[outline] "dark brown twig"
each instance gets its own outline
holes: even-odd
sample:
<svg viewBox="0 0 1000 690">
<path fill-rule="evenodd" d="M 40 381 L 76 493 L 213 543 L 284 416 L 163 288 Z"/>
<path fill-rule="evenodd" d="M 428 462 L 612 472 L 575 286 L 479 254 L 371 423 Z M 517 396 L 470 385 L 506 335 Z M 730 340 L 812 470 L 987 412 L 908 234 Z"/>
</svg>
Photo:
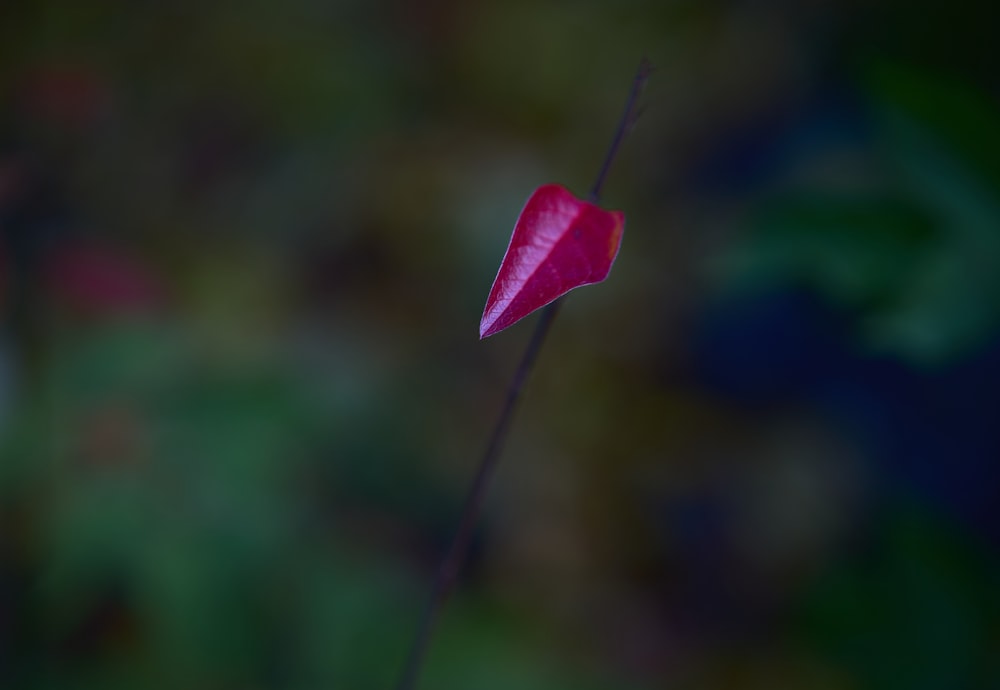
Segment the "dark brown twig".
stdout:
<svg viewBox="0 0 1000 690">
<path fill-rule="evenodd" d="M 562 299 L 557 299 L 545 307 L 508 388 L 505 400 L 486 449 L 466 497 L 457 529 L 450 547 L 439 568 L 430 599 L 424 612 L 397 690 L 413 690 L 416 686 L 438 615 L 455 585 L 461 567 L 465 559 L 483 504 L 487 487 L 501 454 L 522 389 L 533 368 L 539 352 L 559 308 Z M 622 142 L 638 116 L 638 99 L 652 69 L 651 63 L 643 57 L 636 73 L 623 115 L 588 198 L 596 204 L 605 180 Z"/>
<path fill-rule="evenodd" d="M 588 197 L 591 202 L 598 203 L 603 185 L 625 136 L 634 126 L 637 119 L 641 112 L 639 105 L 639 99 L 653 68 L 652 64 L 647 58 L 643 57 L 637 70 L 626 104 L 625 110 L 620 120 L 614 136 Z"/>
</svg>

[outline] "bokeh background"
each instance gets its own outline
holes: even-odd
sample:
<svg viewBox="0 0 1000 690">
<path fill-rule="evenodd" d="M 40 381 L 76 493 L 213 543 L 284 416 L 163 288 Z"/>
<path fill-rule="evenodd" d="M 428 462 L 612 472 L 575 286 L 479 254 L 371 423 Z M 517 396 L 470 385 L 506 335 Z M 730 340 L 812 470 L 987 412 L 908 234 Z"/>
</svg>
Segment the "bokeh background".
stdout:
<svg viewBox="0 0 1000 690">
<path fill-rule="evenodd" d="M 605 152 L 641 54 L 655 62 L 642 114 L 606 184 L 604 203 L 628 212 L 624 246 L 607 283 L 573 292 L 556 322 L 516 420 L 467 569 L 433 641 L 422 687 L 460 690 L 800 688 L 1000 688 L 1000 421 L 1000 121 L 996 13 L 989 3 L 681 0 L 594 2 L 443 0 L 131 1 L 7 0 L 0 14 L 0 688 L 371 689 L 393 687 L 470 479 L 531 326 L 530 319 L 482 343 L 476 337 L 481 309 L 519 209 L 534 187 L 553 180 L 585 193 Z"/>
</svg>

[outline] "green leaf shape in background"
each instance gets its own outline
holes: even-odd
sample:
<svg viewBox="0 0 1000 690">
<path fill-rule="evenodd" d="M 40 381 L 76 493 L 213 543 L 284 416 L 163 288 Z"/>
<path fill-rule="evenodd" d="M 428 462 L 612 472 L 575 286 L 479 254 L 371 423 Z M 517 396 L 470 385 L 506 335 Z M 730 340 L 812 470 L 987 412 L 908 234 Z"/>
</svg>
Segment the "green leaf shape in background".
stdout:
<svg viewBox="0 0 1000 690">
<path fill-rule="evenodd" d="M 803 284 L 857 314 L 858 337 L 866 346 L 924 364 L 941 362 L 975 349 L 1000 327 L 1000 113 L 983 95 L 962 83 L 901 66 L 881 62 L 869 68 L 864 84 L 875 129 L 874 156 L 887 173 L 876 189 L 849 196 L 822 189 L 770 201 L 758 209 L 747 237 L 721 261 L 729 286 L 740 289 Z"/>
<path fill-rule="evenodd" d="M 910 205 L 894 200 L 871 198 L 835 198 L 818 196 L 801 197 L 778 202 L 759 212 L 748 242 L 725 258 L 728 271 L 759 284 L 790 282 L 807 285 L 824 293 L 838 303 L 859 307 L 876 308 L 896 301 L 899 288 L 919 267 L 929 242 L 935 237 L 934 228 L 926 217 Z"/>
</svg>

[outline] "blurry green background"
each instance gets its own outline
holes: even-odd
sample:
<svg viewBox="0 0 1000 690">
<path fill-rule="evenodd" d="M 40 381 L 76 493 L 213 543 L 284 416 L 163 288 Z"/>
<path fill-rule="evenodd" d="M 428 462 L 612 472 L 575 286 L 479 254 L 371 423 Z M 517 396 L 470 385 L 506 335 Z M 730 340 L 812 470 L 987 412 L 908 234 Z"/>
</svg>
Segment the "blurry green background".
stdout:
<svg viewBox="0 0 1000 690">
<path fill-rule="evenodd" d="M 481 309 L 519 209 L 534 187 L 553 180 L 585 193 L 605 151 L 641 54 L 655 62 L 642 114 L 605 186 L 604 203 L 628 212 L 624 246 L 607 283 L 572 293 L 560 315 L 520 409 L 466 572 L 434 638 L 422 687 L 442 689 L 988 688 L 1000 686 L 1000 426 L 1000 125 L 995 11 L 987 2 L 683 1 L 555 2 L 515 0 L 161 2 L 13 0 L 0 5 L 0 688 L 371 689 L 392 687 L 509 378 L 531 329 L 530 320 L 482 343 L 476 337 Z"/>
</svg>

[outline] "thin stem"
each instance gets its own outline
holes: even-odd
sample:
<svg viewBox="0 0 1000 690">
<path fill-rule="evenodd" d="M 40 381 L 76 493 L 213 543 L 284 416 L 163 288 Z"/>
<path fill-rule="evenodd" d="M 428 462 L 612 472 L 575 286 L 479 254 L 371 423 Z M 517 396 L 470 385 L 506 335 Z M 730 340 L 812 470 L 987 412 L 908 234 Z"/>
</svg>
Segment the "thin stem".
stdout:
<svg viewBox="0 0 1000 690">
<path fill-rule="evenodd" d="M 449 550 L 441 563 L 430 600 L 423 614 L 418 632 L 401 681 L 397 687 L 401 690 L 411 690 L 415 686 L 436 619 L 445 601 L 453 588 L 470 543 L 483 503 L 487 486 L 497 463 L 523 386 L 532 369 L 538 353 L 559 308 L 560 300 L 555 300 L 544 309 L 508 389 L 505 401 L 486 450 L 466 497 L 459 524 Z"/>
<path fill-rule="evenodd" d="M 598 202 L 604 183 L 621 145 L 626 135 L 634 125 L 636 120 L 641 112 L 638 107 L 639 99 L 653 68 L 652 64 L 647 58 L 643 57 L 637 70 L 626 104 L 624 112 L 619 121 L 614 137 L 588 196 L 589 200 L 594 203 Z"/>
<path fill-rule="evenodd" d="M 461 567 L 465 559 L 483 504 L 488 484 L 500 457 L 522 389 L 533 368 L 539 352 L 558 310 L 562 299 L 557 299 L 545 307 L 519 364 L 509 385 L 504 403 L 483 457 L 478 467 L 466 497 L 457 529 L 448 551 L 440 565 L 429 601 L 425 609 L 397 690 L 413 690 L 416 686 L 437 618 L 444 604 L 454 587 Z M 638 115 L 637 104 L 639 96 L 652 68 L 651 62 L 643 58 L 638 69 L 626 104 L 626 108 L 596 180 L 589 195 L 591 201 L 597 204 L 602 186 L 624 138 Z"/>
</svg>

